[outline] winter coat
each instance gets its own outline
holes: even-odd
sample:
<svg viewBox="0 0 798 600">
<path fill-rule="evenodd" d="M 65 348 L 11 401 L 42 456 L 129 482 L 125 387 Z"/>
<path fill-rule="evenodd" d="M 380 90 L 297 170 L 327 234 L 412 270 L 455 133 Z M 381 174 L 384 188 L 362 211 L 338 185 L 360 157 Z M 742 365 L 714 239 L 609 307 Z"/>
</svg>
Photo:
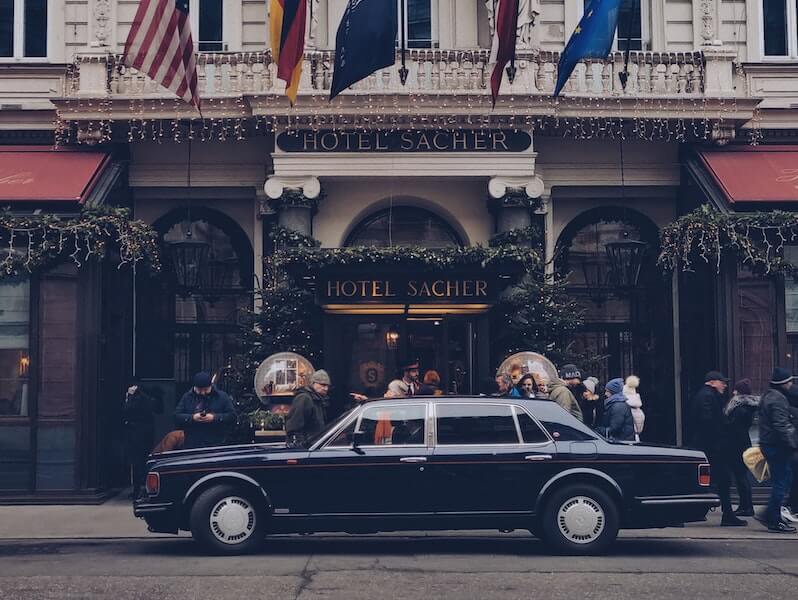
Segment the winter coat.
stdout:
<svg viewBox="0 0 798 600">
<path fill-rule="evenodd" d="M 326 421 L 324 398 L 311 387 L 303 387 L 295 395 L 285 423 L 285 429 L 288 434 L 297 434 L 306 439 L 322 431 Z"/>
<path fill-rule="evenodd" d="M 162 412 L 162 407 L 157 400 L 145 393 L 140 388 L 133 394 L 126 394 L 122 409 L 122 415 L 125 437 L 125 445 L 130 452 L 139 449 L 148 452 L 153 447 L 155 427 L 154 422 L 154 416 L 156 412 Z"/>
<path fill-rule="evenodd" d="M 634 421 L 631 409 L 626 402 L 626 397 L 621 393 L 617 393 L 606 399 L 599 432 L 609 439 L 617 441 L 635 441 Z"/>
<path fill-rule="evenodd" d="M 634 427 L 635 439 L 639 441 L 639 435 L 643 432 L 645 421 L 645 414 L 642 409 L 642 400 L 639 393 L 625 393 L 624 395 L 626 404 L 629 406 L 633 417 Z"/>
<path fill-rule="evenodd" d="M 790 411 L 790 405 L 786 397 L 779 389 L 769 388 L 761 398 L 759 409 L 759 441 L 762 446 L 774 446 L 795 451 L 798 447 L 798 433 L 792 422 Z"/>
<path fill-rule="evenodd" d="M 553 381 L 549 388 L 549 399 L 555 402 L 579 420 L 584 422 L 583 415 L 579 404 L 570 390 L 560 378 Z"/>
<path fill-rule="evenodd" d="M 711 386 L 703 385 L 693 398 L 690 409 L 690 420 L 689 427 L 691 444 L 702 450 L 709 456 L 717 455 L 721 448 L 724 434 L 723 402 L 721 394 Z"/>
<path fill-rule="evenodd" d="M 741 454 L 752 445 L 749 432 L 759 407 L 760 398 L 752 395 L 739 394 L 732 397 L 723 409 L 723 413 L 725 418 L 726 440 L 730 453 L 736 456 Z"/>
<path fill-rule="evenodd" d="M 175 419 L 177 427 L 185 432 L 184 448 L 197 448 L 224 444 L 229 427 L 236 421 L 235 409 L 231 397 L 224 392 L 213 387 L 210 395 L 204 396 L 196 394 L 193 389 L 183 395 L 175 409 Z M 203 410 L 214 415 L 213 421 L 209 423 L 197 422 L 193 420 L 193 415 Z"/>
<path fill-rule="evenodd" d="M 603 411 L 603 403 L 600 399 L 592 400 L 586 400 L 581 393 L 577 398 L 584 421 L 583 422 L 589 427 L 593 428 L 598 427 L 601 422 L 601 418 Z"/>
</svg>

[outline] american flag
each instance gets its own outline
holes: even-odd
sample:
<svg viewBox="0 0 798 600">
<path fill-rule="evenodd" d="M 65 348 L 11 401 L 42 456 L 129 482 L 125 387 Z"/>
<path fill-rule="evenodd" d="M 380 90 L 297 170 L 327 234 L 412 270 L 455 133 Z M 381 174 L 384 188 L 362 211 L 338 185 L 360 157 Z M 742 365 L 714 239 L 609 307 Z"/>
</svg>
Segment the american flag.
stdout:
<svg viewBox="0 0 798 600">
<path fill-rule="evenodd" d="M 146 74 L 153 80 L 174 93 L 182 99 L 200 109 L 200 99 L 197 92 L 197 78 L 196 63 L 189 19 L 189 0 L 141 0 L 125 45 L 123 63 Z"/>
</svg>

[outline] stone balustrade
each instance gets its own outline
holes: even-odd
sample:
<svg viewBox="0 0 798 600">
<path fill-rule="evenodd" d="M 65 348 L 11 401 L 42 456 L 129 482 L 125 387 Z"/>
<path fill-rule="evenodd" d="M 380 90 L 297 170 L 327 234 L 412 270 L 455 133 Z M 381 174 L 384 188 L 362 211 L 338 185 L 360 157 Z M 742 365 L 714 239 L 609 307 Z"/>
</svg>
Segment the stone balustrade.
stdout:
<svg viewBox="0 0 798 600">
<path fill-rule="evenodd" d="M 605 60 L 586 61 L 578 65 L 563 92 L 564 97 L 614 98 L 623 97 L 656 97 L 669 99 L 737 96 L 732 56 L 727 50 L 707 48 L 696 52 L 632 52 L 629 59 L 628 80 L 624 91 L 619 76 L 624 68 L 624 55 L 616 52 Z M 489 95 L 490 72 L 488 50 L 436 50 L 415 49 L 408 51 L 406 63 L 409 73 L 404 86 L 399 79 L 399 59 L 394 66 L 378 71 L 343 93 L 351 95 L 403 95 L 416 94 Z M 204 98 L 223 98 L 282 94 L 285 85 L 276 78 L 276 66 L 269 51 L 236 53 L 199 53 L 198 60 L 200 96 Z M 64 98 L 145 99 L 171 96 L 138 71 L 121 65 L 119 55 L 86 53 L 79 56 Z M 516 77 L 511 85 L 506 77 L 501 92 L 503 96 L 551 96 L 557 76 L 558 52 L 521 53 L 516 60 Z M 300 96 L 327 96 L 331 85 L 333 70 L 333 54 L 329 51 L 308 51 L 306 55 L 299 91 Z"/>
</svg>

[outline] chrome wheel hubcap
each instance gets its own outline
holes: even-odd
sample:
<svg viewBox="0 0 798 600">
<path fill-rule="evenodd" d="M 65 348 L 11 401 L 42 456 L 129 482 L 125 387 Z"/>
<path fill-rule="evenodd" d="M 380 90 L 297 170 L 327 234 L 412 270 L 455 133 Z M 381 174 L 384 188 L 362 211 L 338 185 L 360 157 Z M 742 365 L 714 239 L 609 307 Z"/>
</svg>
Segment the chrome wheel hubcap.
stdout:
<svg viewBox="0 0 798 600">
<path fill-rule="evenodd" d="M 557 524 L 562 535 L 571 542 L 579 544 L 585 544 L 595 541 L 601 534 L 605 527 L 606 519 L 603 509 L 594 499 L 582 496 L 577 496 L 564 501 L 557 514 Z"/>
<path fill-rule="evenodd" d="M 249 501 L 240 497 L 227 497 L 220 500 L 211 510 L 209 522 L 211 531 L 218 540 L 226 544 L 238 544 L 249 538 L 255 529 L 256 519 L 255 509 Z"/>
</svg>

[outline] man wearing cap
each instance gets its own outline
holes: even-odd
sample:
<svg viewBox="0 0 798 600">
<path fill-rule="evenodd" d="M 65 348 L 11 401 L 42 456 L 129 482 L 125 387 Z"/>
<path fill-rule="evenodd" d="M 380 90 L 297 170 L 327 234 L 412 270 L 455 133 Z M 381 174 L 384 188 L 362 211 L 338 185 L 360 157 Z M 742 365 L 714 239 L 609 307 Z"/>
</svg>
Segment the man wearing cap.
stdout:
<svg viewBox="0 0 798 600">
<path fill-rule="evenodd" d="M 403 377 L 400 379 L 395 379 L 389 383 L 386 396 L 393 397 L 403 397 L 412 396 L 418 393 L 420 386 L 419 382 L 420 366 L 418 359 L 413 359 L 402 362 Z"/>
<path fill-rule="evenodd" d="M 693 398 L 691 409 L 691 419 L 692 443 L 706 454 L 710 462 L 712 476 L 721 500 L 722 515 L 721 526 L 746 526 L 747 522 L 737 517 L 732 507 L 730 494 L 731 478 L 731 467 L 725 458 L 724 447 L 724 418 L 723 414 L 724 394 L 728 386 L 729 379 L 717 371 L 708 371 L 704 378 L 704 384 Z"/>
<path fill-rule="evenodd" d="M 307 440 L 322 430 L 326 422 L 325 404 L 328 398 L 331 381 L 328 373 L 324 370 L 318 370 L 311 375 L 309 385 L 300 389 L 293 398 L 292 405 L 286 419 L 285 427 L 287 435 L 287 446 L 294 448 L 306 448 Z"/>
<path fill-rule="evenodd" d="M 565 365 L 560 371 L 560 378 L 551 382 L 549 386 L 549 399 L 557 403 L 566 410 L 584 423 L 584 419 L 581 408 L 567 382 L 574 382 L 581 383 L 581 374 L 575 365 Z"/>
<path fill-rule="evenodd" d="M 226 393 L 215 388 L 209 373 L 201 372 L 193 376 L 192 389 L 185 394 L 178 403 L 175 409 L 175 416 L 177 427 L 185 432 L 184 448 L 195 448 L 219 445 L 224 443 L 229 426 L 235 422 L 236 416 L 232 400 Z"/>
<path fill-rule="evenodd" d="M 786 369 L 778 367 L 774 369 L 769 388 L 761 398 L 759 410 L 759 443 L 768 465 L 771 478 L 771 493 L 767 510 L 767 530 L 774 533 L 796 533 L 796 528 L 783 522 L 781 516 L 781 506 L 790 488 L 793 475 L 792 468 L 792 457 L 798 449 L 798 435 L 790 417 L 790 406 L 786 394 L 793 384 L 793 375 Z"/>
</svg>

